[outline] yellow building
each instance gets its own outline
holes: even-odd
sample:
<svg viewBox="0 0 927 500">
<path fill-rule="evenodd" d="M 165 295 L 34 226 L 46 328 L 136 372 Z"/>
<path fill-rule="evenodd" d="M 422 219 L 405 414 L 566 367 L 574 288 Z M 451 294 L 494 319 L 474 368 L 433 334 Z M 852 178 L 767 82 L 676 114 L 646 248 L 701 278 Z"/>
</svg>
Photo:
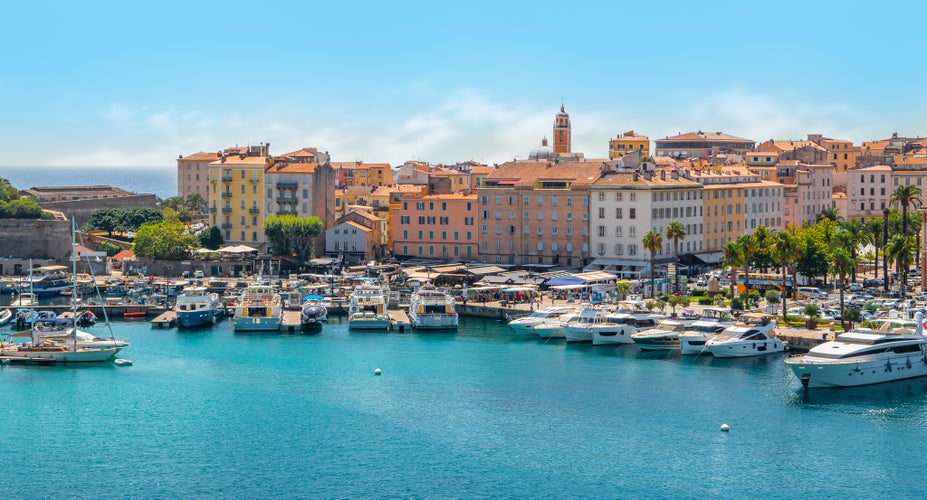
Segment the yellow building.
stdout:
<svg viewBox="0 0 927 500">
<path fill-rule="evenodd" d="M 637 135 L 631 130 L 609 141 L 609 159 L 617 159 L 632 151 L 640 151 L 641 156 L 650 156 L 649 151 L 649 137 L 644 135 Z"/>
<path fill-rule="evenodd" d="M 264 176 L 265 169 L 272 165 L 272 159 L 268 154 L 267 147 L 263 145 L 224 151 L 221 157 L 209 165 L 209 188 L 210 222 L 221 230 L 225 242 L 229 244 L 242 244 L 261 249 L 265 242 L 263 227 L 265 215 L 264 207 L 265 203 Z"/>
</svg>

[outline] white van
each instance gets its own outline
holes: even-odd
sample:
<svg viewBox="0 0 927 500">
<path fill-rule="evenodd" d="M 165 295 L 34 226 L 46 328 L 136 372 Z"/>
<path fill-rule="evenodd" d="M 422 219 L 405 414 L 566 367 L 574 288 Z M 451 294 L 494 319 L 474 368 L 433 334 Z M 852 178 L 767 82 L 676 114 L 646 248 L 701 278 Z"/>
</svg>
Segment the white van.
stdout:
<svg viewBox="0 0 927 500">
<path fill-rule="evenodd" d="M 828 294 L 822 290 L 816 287 L 799 287 L 797 290 L 797 297 L 804 297 L 818 299 L 828 299 Z"/>
</svg>

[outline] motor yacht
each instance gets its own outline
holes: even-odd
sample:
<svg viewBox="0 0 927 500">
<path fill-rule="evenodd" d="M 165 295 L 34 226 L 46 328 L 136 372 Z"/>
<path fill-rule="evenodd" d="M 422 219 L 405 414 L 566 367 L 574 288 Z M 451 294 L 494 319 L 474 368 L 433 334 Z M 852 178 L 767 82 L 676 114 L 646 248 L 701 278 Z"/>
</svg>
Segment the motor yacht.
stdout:
<svg viewBox="0 0 927 500">
<path fill-rule="evenodd" d="M 716 357 L 741 357 L 761 355 L 783 352 L 785 348 L 784 343 L 775 336 L 776 332 L 777 321 L 772 315 L 756 313 L 745 313 L 732 325 L 726 328 L 719 334 L 706 342 L 706 349 Z"/>
<path fill-rule="evenodd" d="M 429 283 L 425 283 L 411 294 L 408 316 L 412 327 L 417 330 L 456 330 L 458 326 L 458 314 L 456 310 L 454 297 L 445 290 L 438 289 Z"/>
<path fill-rule="evenodd" d="M 687 329 L 689 322 L 674 320 L 664 320 L 654 328 L 649 329 L 637 332 L 630 335 L 631 340 L 643 351 L 671 351 L 680 349 L 679 335 Z"/>
<path fill-rule="evenodd" d="M 510 320 L 507 324 L 517 333 L 522 334 L 533 334 L 536 326 L 555 321 L 559 324 L 559 318 L 565 314 L 576 314 L 576 309 L 571 306 L 559 306 L 553 305 L 536 310 L 527 316 Z"/>
<path fill-rule="evenodd" d="M 690 323 L 685 331 L 678 335 L 681 354 L 686 355 L 699 354 L 706 351 L 706 345 L 707 341 L 713 338 L 735 322 L 729 308 L 704 308 L 698 319 Z"/>
<path fill-rule="evenodd" d="M 390 327 L 391 322 L 388 311 L 388 290 L 376 282 L 366 281 L 355 287 L 350 297 L 348 313 L 348 321 L 350 329 L 387 331 Z"/>
<path fill-rule="evenodd" d="M 606 310 L 588 303 L 583 305 L 578 317 L 576 320 L 564 326 L 564 334 L 567 342 L 592 342 L 595 335 L 606 336 L 615 336 L 621 327 L 609 319 L 609 312 Z"/>
<path fill-rule="evenodd" d="M 923 334 L 923 313 L 917 312 L 915 320 L 918 324 L 913 328 L 906 326 L 892 328 L 890 322 L 885 322 L 882 329 L 856 328 L 838 335 L 835 339 L 812 348 L 808 353 L 787 358 L 785 363 L 806 388 L 859 386 L 912 378 L 927 375 L 927 338 Z"/>
</svg>

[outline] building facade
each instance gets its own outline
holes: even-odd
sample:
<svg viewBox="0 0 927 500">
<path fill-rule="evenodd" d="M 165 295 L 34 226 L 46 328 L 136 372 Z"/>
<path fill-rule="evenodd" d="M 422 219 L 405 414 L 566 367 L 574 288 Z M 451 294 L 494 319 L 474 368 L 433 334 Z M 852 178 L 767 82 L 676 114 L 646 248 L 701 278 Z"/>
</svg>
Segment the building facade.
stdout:
<svg viewBox="0 0 927 500">
<path fill-rule="evenodd" d="M 178 196 L 186 198 L 193 194 L 199 194 L 208 204 L 209 196 L 209 164 L 217 159 L 218 157 L 216 152 L 201 152 L 185 156 L 180 155 L 177 160 L 177 175 Z"/>
<path fill-rule="evenodd" d="M 609 141 L 609 159 L 617 159 L 631 152 L 637 152 L 644 156 L 650 156 L 650 144 L 649 137 L 644 135 L 636 135 L 632 129 Z"/>
<path fill-rule="evenodd" d="M 755 149 L 755 141 L 717 132 L 707 132 L 697 131 L 664 138 L 655 141 L 655 156 L 668 156 L 681 159 L 690 158 L 706 158 L 720 154 L 734 154 L 743 155 Z"/>
<path fill-rule="evenodd" d="M 210 187 L 210 223 L 220 229 L 226 243 L 246 245 L 263 250 L 265 246 L 263 226 L 265 214 L 265 187 L 264 170 L 272 165 L 273 160 L 268 153 L 268 146 L 262 145 L 250 147 L 235 154 L 224 151 L 217 160 L 210 163 L 209 179 Z"/>
<path fill-rule="evenodd" d="M 395 225 L 392 231 L 392 251 L 395 256 L 460 261 L 476 261 L 479 256 L 477 225 L 477 194 L 432 194 L 408 192 L 398 194 L 398 206 L 390 211 Z"/>
</svg>

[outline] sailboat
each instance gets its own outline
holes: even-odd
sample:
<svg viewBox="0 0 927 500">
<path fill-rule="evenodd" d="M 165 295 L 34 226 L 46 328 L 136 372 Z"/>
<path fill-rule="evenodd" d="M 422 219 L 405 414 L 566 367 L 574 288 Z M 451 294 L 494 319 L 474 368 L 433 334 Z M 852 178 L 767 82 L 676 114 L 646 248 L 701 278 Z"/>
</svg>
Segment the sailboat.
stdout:
<svg viewBox="0 0 927 500">
<path fill-rule="evenodd" d="M 98 344 L 83 344 L 82 340 L 91 335 L 86 332 L 78 331 L 76 323 L 77 319 L 76 302 L 72 302 L 74 310 L 72 317 L 72 327 L 61 339 L 55 340 L 44 337 L 41 330 L 34 325 L 31 330 L 31 339 L 25 343 L 0 343 L 0 358 L 9 360 L 10 362 L 43 363 L 104 362 L 114 358 L 117 353 L 129 344 L 122 342 L 115 342 L 110 346 L 105 346 Z M 76 278 L 76 266 L 77 254 L 75 225 L 72 218 L 72 272 Z M 77 280 L 73 280 L 76 295 Z"/>
</svg>

